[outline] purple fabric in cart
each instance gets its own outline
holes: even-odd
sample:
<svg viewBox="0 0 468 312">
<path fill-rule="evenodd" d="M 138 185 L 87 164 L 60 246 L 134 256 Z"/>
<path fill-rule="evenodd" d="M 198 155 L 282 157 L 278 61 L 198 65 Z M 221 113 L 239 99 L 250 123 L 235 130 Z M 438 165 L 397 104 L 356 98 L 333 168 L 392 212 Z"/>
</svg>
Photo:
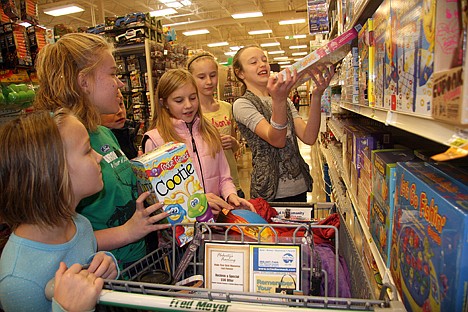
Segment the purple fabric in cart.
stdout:
<svg viewBox="0 0 468 312">
<path fill-rule="evenodd" d="M 335 268 L 335 251 L 333 246 L 328 244 L 322 244 L 314 246 L 322 262 L 322 269 L 328 273 L 328 297 L 336 297 L 335 284 L 336 279 Z M 349 272 L 345 261 L 343 257 L 339 255 L 338 276 L 338 297 L 343 298 L 351 298 L 350 283 Z M 323 296 L 325 293 L 325 280 L 323 277 L 322 281 L 320 293 Z"/>
</svg>

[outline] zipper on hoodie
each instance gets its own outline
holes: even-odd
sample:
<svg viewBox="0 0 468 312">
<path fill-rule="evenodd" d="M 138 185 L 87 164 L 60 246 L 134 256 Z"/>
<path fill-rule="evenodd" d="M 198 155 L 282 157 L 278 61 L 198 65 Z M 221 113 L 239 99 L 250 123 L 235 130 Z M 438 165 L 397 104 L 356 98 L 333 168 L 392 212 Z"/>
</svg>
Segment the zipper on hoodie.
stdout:
<svg viewBox="0 0 468 312">
<path fill-rule="evenodd" d="M 192 149 L 197 158 L 199 165 L 200 169 L 200 173 L 203 186 L 203 190 L 205 194 L 205 185 L 203 173 L 202 164 L 200 160 L 194 137 L 193 134 L 193 122 L 191 123 L 186 123 L 186 125 L 189 131 L 191 139 L 192 147 Z"/>
</svg>

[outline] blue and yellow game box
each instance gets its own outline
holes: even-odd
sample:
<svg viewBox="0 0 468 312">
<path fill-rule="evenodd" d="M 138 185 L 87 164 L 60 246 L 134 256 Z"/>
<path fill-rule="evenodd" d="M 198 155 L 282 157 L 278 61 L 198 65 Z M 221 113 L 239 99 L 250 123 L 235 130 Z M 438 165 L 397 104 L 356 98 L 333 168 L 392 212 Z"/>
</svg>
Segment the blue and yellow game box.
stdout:
<svg viewBox="0 0 468 312">
<path fill-rule="evenodd" d="M 391 271 L 397 288 L 408 311 L 466 311 L 467 307 L 468 281 L 468 185 L 452 178 L 447 171 L 440 171 L 428 163 L 422 162 L 403 162 L 397 164 L 397 176 L 394 225 L 391 255 Z"/>
</svg>

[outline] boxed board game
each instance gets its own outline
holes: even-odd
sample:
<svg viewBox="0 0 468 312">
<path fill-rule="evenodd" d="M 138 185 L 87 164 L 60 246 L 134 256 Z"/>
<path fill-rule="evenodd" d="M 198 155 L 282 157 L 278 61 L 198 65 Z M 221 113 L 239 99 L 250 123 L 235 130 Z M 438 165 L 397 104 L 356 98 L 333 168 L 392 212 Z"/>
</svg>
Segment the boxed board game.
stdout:
<svg viewBox="0 0 468 312">
<path fill-rule="evenodd" d="M 394 204 L 394 198 L 396 178 L 396 163 L 400 161 L 412 161 L 415 157 L 413 151 L 409 150 L 388 149 L 386 150 L 376 150 L 372 151 L 372 200 L 370 212 L 370 231 L 375 241 L 377 247 L 388 268 L 390 264 L 390 250 L 393 224 Z"/>
<path fill-rule="evenodd" d="M 434 47 L 435 33 L 434 29 L 435 13 L 435 0 L 391 0 L 391 18 L 395 20 L 392 24 L 392 31 L 395 42 L 392 46 L 396 47 L 396 61 L 394 69 L 395 73 L 392 77 L 397 83 L 397 92 L 396 111 L 408 113 L 413 113 L 422 116 L 431 116 L 431 111 L 434 62 Z"/>
<path fill-rule="evenodd" d="M 325 45 L 315 50 L 300 60 L 288 67 L 292 73 L 295 69 L 299 73 L 313 65 L 323 64 L 325 66 L 329 66 L 330 64 L 334 64 L 342 60 L 351 50 L 351 44 L 353 40 L 357 38 L 358 34 L 362 27 L 359 23 L 351 29 L 330 41 Z M 301 80 L 297 82 L 298 86 L 311 79 L 309 75 L 305 75 Z M 279 72 L 285 79 L 287 71 L 283 70 Z"/>
<path fill-rule="evenodd" d="M 170 224 L 201 222 L 214 222 L 213 215 L 207 201 L 204 191 L 185 145 L 186 144 L 180 143 L 169 142 L 150 152 L 131 160 L 132 168 L 136 175 L 138 186 L 142 192 L 150 190 L 151 194 L 147 199 L 147 203 L 152 204 L 159 202 L 164 202 L 164 210 L 170 214 L 167 219 Z M 180 247 L 193 240 L 194 230 L 193 225 L 176 227 L 176 237 Z"/>
<path fill-rule="evenodd" d="M 369 18 L 364 24 L 358 35 L 359 66 L 359 105 L 374 107 L 375 103 L 375 99 L 372 80 L 374 80 L 374 51 L 375 49 L 373 39 L 373 19 Z"/>
<path fill-rule="evenodd" d="M 376 107 L 380 107 L 391 110 L 389 109 L 396 104 L 396 84 L 394 80 L 396 74 L 393 59 L 394 61 L 394 48 L 391 39 L 391 27 L 390 0 L 383 0 L 380 6 L 378 7 L 373 16 L 375 53 L 374 72 L 374 88 Z"/>
<path fill-rule="evenodd" d="M 453 1 L 443 0 L 445 1 L 437 1 L 437 13 L 435 30 L 436 36 L 434 55 L 434 73 L 433 96 L 433 106 L 432 117 L 442 121 L 458 125 L 468 125 L 468 82 L 467 70 L 465 70 L 468 54 L 467 44 L 468 4 L 467 0 Z"/>
<path fill-rule="evenodd" d="M 393 237 L 392 238 L 391 263 L 390 269 L 397 288 L 408 311 L 466 311 L 467 306 L 468 284 L 468 185 L 454 179 L 447 171 L 443 172 L 426 162 L 398 162 L 396 171 L 397 175 Z"/>
</svg>

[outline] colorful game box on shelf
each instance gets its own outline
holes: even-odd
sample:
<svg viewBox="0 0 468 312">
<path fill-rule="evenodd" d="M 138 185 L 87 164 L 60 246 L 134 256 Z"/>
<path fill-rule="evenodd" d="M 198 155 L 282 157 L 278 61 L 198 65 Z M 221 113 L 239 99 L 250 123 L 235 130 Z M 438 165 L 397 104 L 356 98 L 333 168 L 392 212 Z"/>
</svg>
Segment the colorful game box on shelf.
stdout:
<svg viewBox="0 0 468 312">
<path fill-rule="evenodd" d="M 327 66 L 338 62 L 344 58 L 348 54 L 351 49 L 351 44 L 354 39 L 357 38 L 358 34 L 362 27 L 359 23 L 355 27 L 345 32 L 336 38 L 330 41 L 325 45 L 315 50 L 300 60 L 288 67 L 292 72 L 295 68 L 299 73 L 311 66 L 315 64 L 322 64 Z M 311 78 L 306 74 L 301 80 L 297 82 L 297 85 L 301 85 Z M 282 74 L 284 78 L 286 74 L 284 69 L 278 74 Z"/>
<path fill-rule="evenodd" d="M 453 179 L 449 169 L 442 171 L 427 162 L 398 162 L 396 172 L 397 176 L 396 189 L 394 224 L 391 255 L 391 272 L 397 288 L 408 311 L 463 311 L 466 306 L 468 275 L 467 259 L 468 255 L 468 185 L 459 180 Z"/>
<path fill-rule="evenodd" d="M 14 71 L 10 70 L 0 71 L 0 86 L 1 90 L 0 95 L 0 110 L 8 109 L 10 110 L 23 109 L 29 107 L 32 103 L 35 96 L 35 92 L 29 76 L 26 70 L 22 69 Z"/>
<path fill-rule="evenodd" d="M 170 214 L 167 219 L 172 225 L 182 223 L 192 223 L 196 221 L 203 222 L 214 222 L 213 215 L 207 201 L 204 191 L 185 145 L 186 144 L 170 142 L 154 150 L 132 160 L 131 159 L 132 167 L 137 177 L 138 184 L 140 191 L 150 191 L 151 193 L 147 200 L 148 204 L 153 204 L 157 202 L 165 202 L 164 210 Z M 179 245 L 182 246 L 189 242 L 193 239 L 194 231 L 194 225 L 176 226 L 176 237 Z"/>
</svg>

